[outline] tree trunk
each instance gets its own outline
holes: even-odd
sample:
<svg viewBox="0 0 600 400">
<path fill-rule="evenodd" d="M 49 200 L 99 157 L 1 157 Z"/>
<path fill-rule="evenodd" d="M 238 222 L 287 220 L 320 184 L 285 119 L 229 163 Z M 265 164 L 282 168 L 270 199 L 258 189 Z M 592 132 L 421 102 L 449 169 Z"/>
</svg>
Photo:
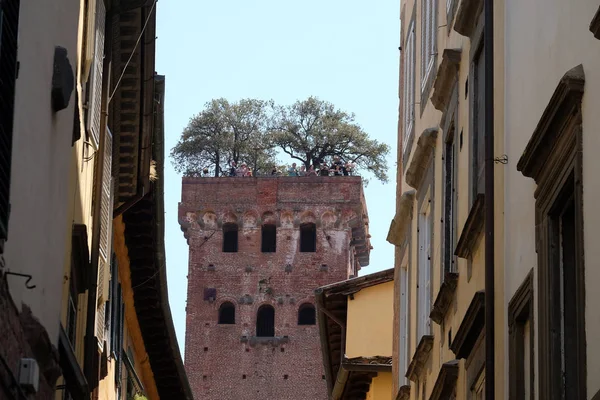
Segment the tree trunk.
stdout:
<svg viewBox="0 0 600 400">
<path fill-rule="evenodd" d="M 220 163 L 220 156 L 219 152 L 216 152 L 215 165 L 215 177 L 219 177 Z"/>
</svg>

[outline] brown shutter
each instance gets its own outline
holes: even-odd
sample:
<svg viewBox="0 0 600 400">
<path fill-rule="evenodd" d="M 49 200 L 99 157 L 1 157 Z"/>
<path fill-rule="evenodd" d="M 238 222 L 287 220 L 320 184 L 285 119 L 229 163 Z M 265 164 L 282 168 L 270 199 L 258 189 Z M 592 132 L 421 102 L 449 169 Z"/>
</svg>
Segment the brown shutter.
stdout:
<svg viewBox="0 0 600 400">
<path fill-rule="evenodd" d="M 0 0 L 0 240 L 7 238 L 10 207 L 10 183 L 13 127 L 15 90 L 17 70 L 17 40 L 20 0 Z"/>
<path fill-rule="evenodd" d="M 90 134 L 94 142 L 94 145 L 98 146 L 100 133 L 101 121 L 102 89 L 103 62 L 104 54 L 105 22 L 106 16 L 106 12 L 103 0 L 96 0 L 95 27 L 95 33 L 94 52 L 92 70 L 92 78 L 90 84 L 88 124 L 90 130 Z"/>
</svg>

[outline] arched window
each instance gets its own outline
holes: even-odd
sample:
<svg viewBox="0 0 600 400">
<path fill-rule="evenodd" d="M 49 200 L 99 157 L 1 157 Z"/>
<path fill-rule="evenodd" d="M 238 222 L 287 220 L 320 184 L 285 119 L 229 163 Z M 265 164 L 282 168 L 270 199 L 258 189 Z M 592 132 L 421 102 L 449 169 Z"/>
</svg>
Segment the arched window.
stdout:
<svg viewBox="0 0 600 400">
<path fill-rule="evenodd" d="M 306 303 L 299 306 L 298 317 L 298 325 L 316 325 L 316 317 L 315 308 L 311 303 Z"/>
<path fill-rule="evenodd" d="M 225 302 L 221 304 L 219 309 L 218 324 L 235 324 L 235 305 L 230 302 Z"/>
<path fill-rule="evenodd" d="M 266 224 L 262 226 L 262 233 L 261 252 L 276 252 L 276 226 L 272 224 Z"/>
<path fill-rule="evenodd" d="M 256 327 L 256 337 L 275 337 L 275 311 L 273 307 L 269 305 L 262 305 L 258 310 L 257 314 Z"/>
<path fill-rule="evenodd" d="M 238 225 L 234 223 L 225 223 L 223 226 L 223 252 L 238 252 Z"/>
<path fill-rule="evenodd" d="M 305 223 L 300 226 L 300 252 L 316 252 L 316 225 L 313 223 Z"/>
</svg>

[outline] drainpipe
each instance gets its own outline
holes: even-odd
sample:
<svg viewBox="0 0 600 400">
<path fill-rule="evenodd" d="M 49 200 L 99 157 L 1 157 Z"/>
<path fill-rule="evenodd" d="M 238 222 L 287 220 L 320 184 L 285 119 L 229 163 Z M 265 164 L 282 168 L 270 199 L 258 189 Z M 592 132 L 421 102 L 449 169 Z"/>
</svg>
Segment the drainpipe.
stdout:
<svg viewBox="0 0 600 400">
<path fill-rule="evenodd" d="M 486 68 L 484 85 L 485 93 L 485 383 L 485 390 L 486 400 L 494 400 L 495 394 L 495 328 L 494 323 L 495 319 L 494 306 L 495 283 L 494 276 L 495 268 L 494 263 L 495 259 L 494 248 L 495 243 L 494 234 L 494 55 L 494 27 L 493 0 L 484 0 L 484 59 Z"/>
</svg>

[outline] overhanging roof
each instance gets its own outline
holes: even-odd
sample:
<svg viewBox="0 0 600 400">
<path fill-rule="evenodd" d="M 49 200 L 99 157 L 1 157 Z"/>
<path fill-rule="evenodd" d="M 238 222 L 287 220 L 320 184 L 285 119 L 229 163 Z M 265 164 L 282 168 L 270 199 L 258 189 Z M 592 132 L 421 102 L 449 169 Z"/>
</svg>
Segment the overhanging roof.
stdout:
<svg viewBox="0 0 600 400">
<path fill-rule="evenodd" d="M 153 183 L 150 191 L 122 215 L 125 226 L 125 238 L 130 260 L 132 286 L 134 293 L 135 308 L 146 350 L 149 356 L 151 367 L 160 397 L 168 400 L 193 399 L 174 329 L 168 298 L 164 236 L 164 157 L 163 102 L 156 104 L 153 154 L 156 162 L 156 172 L 157 178 Z M 164 76 L 155 76 L 156 93 L 160 99 L 164 98 Z"/>
<path fill-rule="evenodd" d="M 377 372 L 391 370 L 391 359 L 387 357 L 355 358 L 349 359 L 345 357 L 345 334 L 347 318 L 347 308 L 348 296 L 356 293 L 365 288 L 392 281 L 394 277 L 394 268 L 324 286 L 315 290 L 322 355 L 328 389 L 332 399 L 348 400 L 358 398 L 364 398 L 369 390 L 372 379 L 377 376 Z"/>
</svg>

